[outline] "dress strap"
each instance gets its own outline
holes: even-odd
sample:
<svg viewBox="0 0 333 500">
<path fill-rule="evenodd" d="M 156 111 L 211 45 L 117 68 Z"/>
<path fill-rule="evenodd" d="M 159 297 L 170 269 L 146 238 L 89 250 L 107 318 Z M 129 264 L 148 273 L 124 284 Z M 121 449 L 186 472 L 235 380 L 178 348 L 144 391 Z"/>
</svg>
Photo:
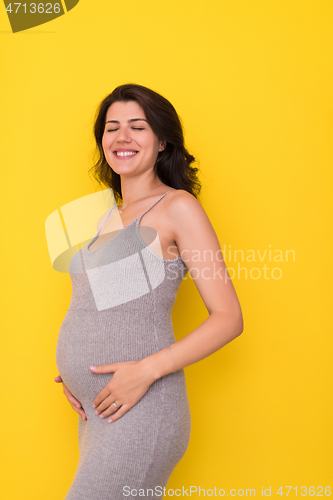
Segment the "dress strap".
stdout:
<svg viewBox="0 0 333 500">
<path fill-rule="evenodd" d="M 104 224 L 108 218 L 112 210 L 118 206 L 116 205 L 112 207 L 111 208 L 108 212 L 101 226 L 97 232 L 95 236 L 96 237 L 98 235 L 102 228 Z"/>
<path fill-rule="evenodd" d="M 145 214 L 161 200 L 168 192 L 173 191 L 171 190 L 170 190 L 166 192 L 157 200 L 147 209 L 135 220 L 139 221 L 137 223 L 139 226 L 140 221 L 144 214 Z"/>
<path fill-rule="evenodd" d="M 130 223 L 129 225 L 136 221 L 140 221 L 144 214 L 147 212 L 164 197 L 167 193 L 171 191 L 172 190 L 170 190 L 166 192 L 157 200 L 144 212 Z M 101 226 L 97 232 L 93 239 L 95 239 L 99 234 L 101 230 L 104 225 L 110 214 L 113 209 L 118 207 L 118 205 L 116 205 L 112 207 L 111 208 L 108 212 Z"/>
</svg>

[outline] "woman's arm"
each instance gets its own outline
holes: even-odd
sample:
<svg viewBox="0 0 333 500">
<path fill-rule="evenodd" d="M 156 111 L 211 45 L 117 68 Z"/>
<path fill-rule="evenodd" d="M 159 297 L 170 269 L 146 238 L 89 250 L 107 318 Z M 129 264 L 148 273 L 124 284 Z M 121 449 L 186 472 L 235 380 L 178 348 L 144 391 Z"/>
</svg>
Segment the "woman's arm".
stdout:
<svg viewBox="0 0 333 500">
<path fill-rule="evenodd" d="M 113 422 L 120 418 L 141 399 L 154 381 L 174 371 L 185 367 L 201 360 L 215 352 L 242 333 L 243 329 L 243 322 L 240 304 L 224 263 L 220 246 L 215 232 L 204 210 L 198 201 L 191 195 L 185 191 L 179 190 L 170 202 L 169 211 L 174 228 L 174 240 L 184 261 L 188 268 L 209 313 L 209 317 L 199 326 L 184 338 L 172 344 L 171 348 L 173 356 L 167 348 L 146 357 L 139 361 L 121 362 L 89 368 L 96 374 L 113 373 L 113 377 L 94 399 L 93 405 L 96 409 L 96 414 L 103 418 L 110 416 L 109 422 Z"/>
<path fill-rule="evenodd" d="M 243 319 L 240 305 L 233 285 L 224 262 L 220 245 L 216 234 L 201 204 L 191 195 L 185 191 L 180 190 L 174 197 L 169 208 L 174 228 L 174 239 L 181 255 L 204 302 L 209 313 L 209 317 L 187 336 L 171 345 L 174 363 L 169 349 L 164 349 L 143 359 L 142 362 L 151 373 L 155 380 L 174 371 L 175 367 L 181 369 L 205 358 L 218 350 L 242 333 L 243 329 Z"/>
</svg>

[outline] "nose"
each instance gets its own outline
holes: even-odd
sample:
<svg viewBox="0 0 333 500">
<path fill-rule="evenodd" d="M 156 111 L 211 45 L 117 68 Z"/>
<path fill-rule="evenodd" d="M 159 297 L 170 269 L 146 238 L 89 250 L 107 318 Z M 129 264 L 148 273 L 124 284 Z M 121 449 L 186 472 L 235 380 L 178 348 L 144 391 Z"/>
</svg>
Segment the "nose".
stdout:
<svg viewBox="0 0 333 500">
<path fill-rule="evenodd" d="M 130 142 L 131 138 L 130 137 L 129 130 L 125 127 L 119 127 L 119 131 L 118 129 L 116 138 L 117 142 Z"/>
</svg>

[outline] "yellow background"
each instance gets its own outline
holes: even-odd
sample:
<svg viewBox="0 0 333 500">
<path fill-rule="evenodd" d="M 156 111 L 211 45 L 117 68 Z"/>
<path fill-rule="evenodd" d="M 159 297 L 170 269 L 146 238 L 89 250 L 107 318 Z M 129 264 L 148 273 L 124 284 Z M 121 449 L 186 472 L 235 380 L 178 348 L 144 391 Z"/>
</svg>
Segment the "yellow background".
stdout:
<svg viewBox="0 0 333 500">
<path fill-rule="evenodd" d="M 315 486 L 315 496 L 319 495 L 318 486 L 332 486 L 332 252 L 332 217 L 333 5 L 331 1 L 243 0 L 93 1 L 81 0 L 73 10 L 52 22 L 12 35 L 4 7 L 0 5 L 1 89 L 2 314 L 1 367 L 1 497 L 5 499 L 63 500 L 74 476 L 78 459 L 77 417 L 53 378 L 58 374 L 55 359 L 57 335 L 71 298 L 70 275 L 53 271 L 47 249 L 44 225 L 49 214 L 64 204 L 101 189 L 88 174 L 93 155 L 92 124 L 97 104 L 120 83 L 136 83 L 150 87 L 170 99 L 183 121 L 188 149 L 198 159 L 203 187 L 200 199 L 214 227 L 222 248 L 257 252 L 254 263 L 224 255 L 228 268 L 246 267 L 251 274 L 233 278 L 244 316 L 244 333 L 211 357 L 185 369 L 192 414 L 192 435 L 188 450 L 169 480 L 168 488 L 190 487 L 237 489 L 256 488 L 256 497 L 261 496 L 261 487 L 272 487 L 272 498 L 286 497 L 286 485 L 299 488 Z M 209 315 L 191 278 L 183 280 L 173 312 L 174 329 L 178 339 L 190 332 Z M 270 272 L 275 266 L 283 271 L 280 279 L 272 279 Z M 281 250 L 284 262 L 273 262 L 274 250 Z M 294 250 L 295 259 L 286 260 L 286 250 Z M 258 252 L 273 251 L 261 261 Z M 262 269 L 265 263 L 269 270 L 265 280 Z M 281 485 L 284 495 L 275 494 Z"/>
</svg>

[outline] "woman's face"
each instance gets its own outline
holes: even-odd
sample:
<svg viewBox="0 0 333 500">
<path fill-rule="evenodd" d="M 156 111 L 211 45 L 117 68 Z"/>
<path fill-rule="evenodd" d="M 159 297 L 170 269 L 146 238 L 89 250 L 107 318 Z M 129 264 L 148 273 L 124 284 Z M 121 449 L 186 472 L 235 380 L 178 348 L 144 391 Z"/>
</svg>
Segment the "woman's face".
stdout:
<svg viewBox="0 0 333 500">
<path fill-rule="evenodd" d="M 156 162 L 158 152 L 164 150 L 166 142 L 159 140 L 152 130 L 146 119 L 145 113 L 139 104 L 135 101 L 122 102 L 120 101 L 112 104 L 107 111 L 105 127 L 102 142 L 105 158 L 114 171 L 120 175 L 133 174 L 139 174 L 153 168 Z"/>
</svg>

